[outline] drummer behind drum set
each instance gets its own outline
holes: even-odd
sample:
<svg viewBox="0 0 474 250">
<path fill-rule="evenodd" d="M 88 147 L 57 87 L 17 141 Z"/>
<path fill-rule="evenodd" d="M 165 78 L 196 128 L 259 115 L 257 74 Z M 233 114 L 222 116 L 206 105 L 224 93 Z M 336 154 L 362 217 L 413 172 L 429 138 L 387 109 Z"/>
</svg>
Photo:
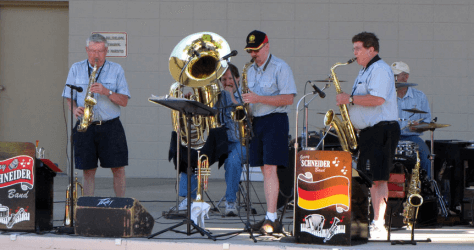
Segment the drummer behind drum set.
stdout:
<svg viewBox="0 0 474 250">
<path fill-rule="evenodd" d="M 420 137 L 423 131 L 419 131 L 414 127 L 420 123 L 430 123 L 431 119 L 431 115 L 428 101 L 426 95 L 421 91 L 412 87 L 418 84 L 411 83 L 407 83 L 410 71 L 409 66 L 403 62 L 395 62 L 390 65 L 394 74 L 397 93 L 398 106 L 399 122 L 401 130 L 400 143 L 403 141 L 410 141 L 415 143 L 418 147 L 420 160 L 421 160 L 421 168 L 426 171 L 426 175 L 429 179 L 431 175 L 431 163 L 429 159 L 430 150 L 425 142 Z"/>
</svg>

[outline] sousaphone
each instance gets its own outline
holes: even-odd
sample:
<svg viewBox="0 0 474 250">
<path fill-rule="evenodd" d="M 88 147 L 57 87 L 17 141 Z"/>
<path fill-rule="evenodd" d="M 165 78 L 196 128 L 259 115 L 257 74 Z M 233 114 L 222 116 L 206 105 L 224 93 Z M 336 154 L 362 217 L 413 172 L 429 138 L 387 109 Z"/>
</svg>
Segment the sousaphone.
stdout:
<svg viewBox="0 0 474 250">
<path fill-rule="evenodd" d="M 218 80 L 225 72 L 228 66 L 227 61 L 219 59 L 231 52 L 230 46 L 225 39 L 216 33 L 208 32 L 199 32 L 188 36 L 183 39 L 176 45 L 171 54 L 169 60 L 169 67 L 170 73 L 176 82 L 170 87 L 170 96 L 175 97 L 184 97 L 183 92 L 183 87 L 191 87 L 194 93 L 186 98 L 200 102 L 212 108 L 216 105 L 221 89 Z M 198 115 L 192 118 L 191 130 L 190 132 L 191 148 L 196 149 L 203 148 L 210 130 L 221 126 L 216 116 L 203 117 Z M 183 114 L 179 120 L 179 112 L 172 110 L 172 121 L 174 131 L 178 131 L 180 125 L 181 129 L 180 137 L 182 146 L 187 146 L 187 132 L 186 119 Z"/>
</svg>

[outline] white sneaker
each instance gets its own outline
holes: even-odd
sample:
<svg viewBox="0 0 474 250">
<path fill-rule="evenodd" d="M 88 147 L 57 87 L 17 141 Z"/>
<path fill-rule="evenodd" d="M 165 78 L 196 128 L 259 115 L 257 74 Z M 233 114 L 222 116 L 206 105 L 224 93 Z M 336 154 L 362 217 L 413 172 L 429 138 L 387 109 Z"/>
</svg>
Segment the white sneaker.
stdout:
<svg viewBox="0 0 474 250">
<path fill-rule="evenodd" d="M 372 222 L 369 226 L 370 236 L 371 239 L 387 239 L 388 233 L 388 232 L 385 227 L 386 226 L 381 226 L 377 225 Z"/>
<path fill-rule="evenodd" d="M 235 202 L 226 202 L 225 216 L 237 216 L 238 213 L 237 210 Z"/>
<path fill-rule="evenodd" d="M 179 203 L 178 207 L 178 211 L 182 211 L 187 210 L 187 198 L 184 199 Z M 176 210 L 176 206 L 174 206 L 169 209 L 171 210 Z"/>
</svg>

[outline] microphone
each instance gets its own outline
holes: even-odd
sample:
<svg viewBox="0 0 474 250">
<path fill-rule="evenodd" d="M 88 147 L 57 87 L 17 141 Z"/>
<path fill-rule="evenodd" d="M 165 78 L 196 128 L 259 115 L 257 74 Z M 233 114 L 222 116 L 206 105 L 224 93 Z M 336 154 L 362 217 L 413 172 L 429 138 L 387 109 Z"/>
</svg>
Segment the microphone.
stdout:
<svg viewBox="0 0 474 250">
<path fill-rule="evenodd" d="M 226 60 L 231 57 L 235 56 L 239 53 L 238 52 L 237 50 L 234 50 L 232 51 L 228 54 L 221 58 L 222 60 Z"/>
<path fill-rule="evenodd" d="M 313 83 L 310 81 L 310 82 L 312 86 L 316 93 L 317 92 L 321 98 L 325 98 L 326 94 Z"/>
<path fill-rule="evenodd" d="M 76 90 L 78 92 L 82 92 L 83 90 L 83 88 L 78 86 L 67 84 L 65 85 L 69 87 L 72 89 Z"/>
</svg>

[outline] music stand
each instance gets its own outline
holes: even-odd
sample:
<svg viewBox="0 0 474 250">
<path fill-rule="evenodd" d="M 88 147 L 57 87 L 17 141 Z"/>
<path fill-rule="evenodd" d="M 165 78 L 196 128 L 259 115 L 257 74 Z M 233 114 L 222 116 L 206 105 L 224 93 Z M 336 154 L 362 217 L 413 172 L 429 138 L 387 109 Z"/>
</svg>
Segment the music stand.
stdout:
<svg viewBox="0 0 474 250">
<path fill-rule="evenodd" d="M 193 100 L 189 100 L 184 98 L 177 98 L 166 96 L 164 97 L 155 97 L 149 98 L 149 101 L 162 105 L 166 107 L 180 112 L 185 115 L 186 119 L 186 125 L 189 132 L 191 129 L 191 119 L 193 115 L 210 116 L 215 115 L 218 111 L 201 103 Z M 181 222 L 175 225 L 151 235 L 147 238 L 149 239 L 167 231 L 172 231 L 179 232 L 173 229 L 185 224 L 187 225 L 186 235 L 191 235 L 191 226 L 192 226 L 203 235 L 207 235 L 209 239 L 216 240 L 210 233 L 197 225 L 190 219 L 191 215 L 191 177 L 192 173 L 191 162 L 191 141 L 190 134 L 188 131 L 187 136 L 187 151 L 188 155 L 187 178 L 187 215 L 185 219 Z M 179 139 L 180 135 L 177 135 Z"/>
</svg>

